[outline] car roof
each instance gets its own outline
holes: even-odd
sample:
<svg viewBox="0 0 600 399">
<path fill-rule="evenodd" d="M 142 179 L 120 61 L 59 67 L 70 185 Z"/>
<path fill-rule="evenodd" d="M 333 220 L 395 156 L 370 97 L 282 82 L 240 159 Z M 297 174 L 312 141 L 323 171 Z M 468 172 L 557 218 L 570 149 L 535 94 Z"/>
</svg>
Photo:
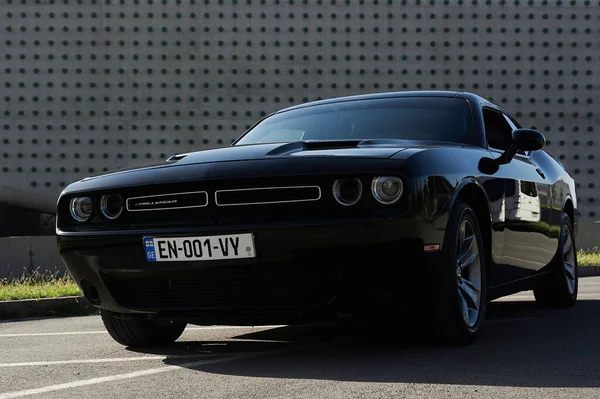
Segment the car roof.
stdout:
<svg viewBox="0 0 600 399">
<path fill-rule="evenodd" d="M 398 92 L 384 92 L 358 95 L 339 97 L 315 101 L 305 103 L 296 105 L 279 110 L 275 113 L 285 112 L 291 110 L 320 105 L 330 104 L 342 102 L 364 100 L 391 98 L 414 97 L 427 97 L 460 98 L 464 98 L 471 101 L 475 100 L 478 102 L 488 102 L 480 96 L 466 92 L 444 91 L 400 91 Z"/>
</svg>

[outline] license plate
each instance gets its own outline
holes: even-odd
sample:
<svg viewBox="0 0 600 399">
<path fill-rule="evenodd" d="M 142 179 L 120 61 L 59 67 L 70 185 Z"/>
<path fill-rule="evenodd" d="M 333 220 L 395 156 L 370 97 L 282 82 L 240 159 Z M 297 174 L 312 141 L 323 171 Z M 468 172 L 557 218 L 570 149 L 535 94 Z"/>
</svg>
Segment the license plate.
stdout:
<svg viewBox="0 0 600 399">
<path fill-rule="evenodd" d="M 252 258 L 256 256 L 252 234 L 248 233 L 246 234 L 213 236 L 195 237 L 144 237 L 143 242 L 148 262 L 177 261 L 218 260 L 229 259 Z"/>
</svg>

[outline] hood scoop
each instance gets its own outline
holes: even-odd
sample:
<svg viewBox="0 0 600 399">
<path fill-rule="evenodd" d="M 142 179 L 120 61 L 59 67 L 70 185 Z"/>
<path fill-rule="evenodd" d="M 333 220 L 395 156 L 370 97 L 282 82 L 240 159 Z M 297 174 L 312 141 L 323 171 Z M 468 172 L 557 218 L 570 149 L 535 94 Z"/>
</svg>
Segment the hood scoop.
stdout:
<svg viewBox="0 0 600 399">
<path fill-rule="evenodd" d="M 360 140 L 341 140 L 337 141 L 299 141 L 281 145 L 266 153 L 267 156 L 275 156 L 288 155 L 297 152 L 305 151 L 326 150 L 353 148 L 357 148 L 363 142 Z"/>
<path fill-rule="evenodd" d="M 166 162 L 176 162 L 181 160 L 187 156 L 188 156 L 189 153 L 185 153 L 183 154 L 175 154 L 166 159 Z"/>
<path fill-rule="evenodd" d="M 341 140 L 337 141 L 308 141 L 302 142 L 305 150 L 322 150 L 333 149 L 354 148 L 358 147 L 362 141 L 360 140 Z"/>
</svg>

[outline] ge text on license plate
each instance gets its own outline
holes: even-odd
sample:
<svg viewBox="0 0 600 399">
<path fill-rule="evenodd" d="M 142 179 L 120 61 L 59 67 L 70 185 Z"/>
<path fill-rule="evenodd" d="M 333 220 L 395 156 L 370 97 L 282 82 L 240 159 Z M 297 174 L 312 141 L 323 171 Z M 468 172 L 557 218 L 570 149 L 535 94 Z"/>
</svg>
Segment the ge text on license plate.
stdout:
<svg viewBox="0 0 600 399">
<path fill-rule="evenodd" d="M 256 256 L 252 234 L 248 233 L 247 234 L 212 236 L 196 237 L 144 237 L 143 241 L 147 259 L 149 262 L 172 261 L 188 261 L 251 258 Z"/>
</svg>

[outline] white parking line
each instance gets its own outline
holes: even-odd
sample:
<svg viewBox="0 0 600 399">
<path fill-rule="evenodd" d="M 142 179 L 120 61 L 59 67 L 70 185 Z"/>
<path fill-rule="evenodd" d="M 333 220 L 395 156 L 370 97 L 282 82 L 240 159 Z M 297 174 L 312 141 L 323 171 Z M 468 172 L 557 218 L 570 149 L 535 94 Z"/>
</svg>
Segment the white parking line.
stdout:
<svg viewBox="0 0 600 399">
<path fill-rule="evenodd" d="M 247 353 L 239 355 L 210 359 L 176 365 L 170 365 L 127 373 L 89 379 L 60 384 L 57 384 L 39 388 L 8 392 L 0 395 L 0 399 L 9 399 L 41 394 L 92 385 L 129 379 L 179 370 L 183 368 L 193 368 L 205 365 L 223 363 L 232 361 L 286 353 L 332 345 L 331 343 L 319 343 L 321 344 L 309 345 L 287 349 L 255 353 Z"/>
<path fill-rule="evenodd" d="M 70 335 L 74 335 L 97 334 L 104 334 L 108 332 L 104 330 L 102 331 L 90 331 L 68 332 L 63 332 L 41 333 L 24 333 L 4 334 L 0 334 L 0 337 L 16 337 L 39 336 L 51 336 Z"/>
<path fill-rule="evenodd" d="M 96 331 L 84 331 L 62 332 L 36 333 L 22 333 L 4 334 L 0 334 L 0 338 L 16 337 L 51 336 L 76 335 L 97 334 L 105 334 L 108 332 L 105 330 L 98 330 Z M 269 325 L 267 326 L 260 326 L 256 327 L 246 326 L 216 326 L 194 327 L 187 327 L 185 331 L 206 330 L 238 329 L 254 329 L 259 328 L 263 329 L 284 327 L 284 325 Z"/>
<path fill-rule="evenodd" d="M 177 370 L 184 366 L 190 368 L 204 365 L 241 359 L 244 357 L 235 357 L 207 360 L 189 363 L 178 366 L 172 365 L 138 371 L 134 372 L 95 378 L 48 386 L 39 388 L 8 392 L 0 395 L 0 399 L 9 399 L 52 392 L 62 390 L 109 382 L 111 382 L 140 377 L 162 373 Z"/>
<path fill-rule="evenodd" d="M 67 360 L 57 361 L 47 361 L 25 362 L 0 363 L 0 368 L 21 367 L 39 366 L 62 365 L 78 364 L 99 363 L 128 362 L 143 361 L 162 360 L 190 359 L 204 357 L 212 357 L 220 355 L 208 352 L 191 355 L 176 355 L 144 356 L 117 358 L 84 359 Z"/>
</svg>

